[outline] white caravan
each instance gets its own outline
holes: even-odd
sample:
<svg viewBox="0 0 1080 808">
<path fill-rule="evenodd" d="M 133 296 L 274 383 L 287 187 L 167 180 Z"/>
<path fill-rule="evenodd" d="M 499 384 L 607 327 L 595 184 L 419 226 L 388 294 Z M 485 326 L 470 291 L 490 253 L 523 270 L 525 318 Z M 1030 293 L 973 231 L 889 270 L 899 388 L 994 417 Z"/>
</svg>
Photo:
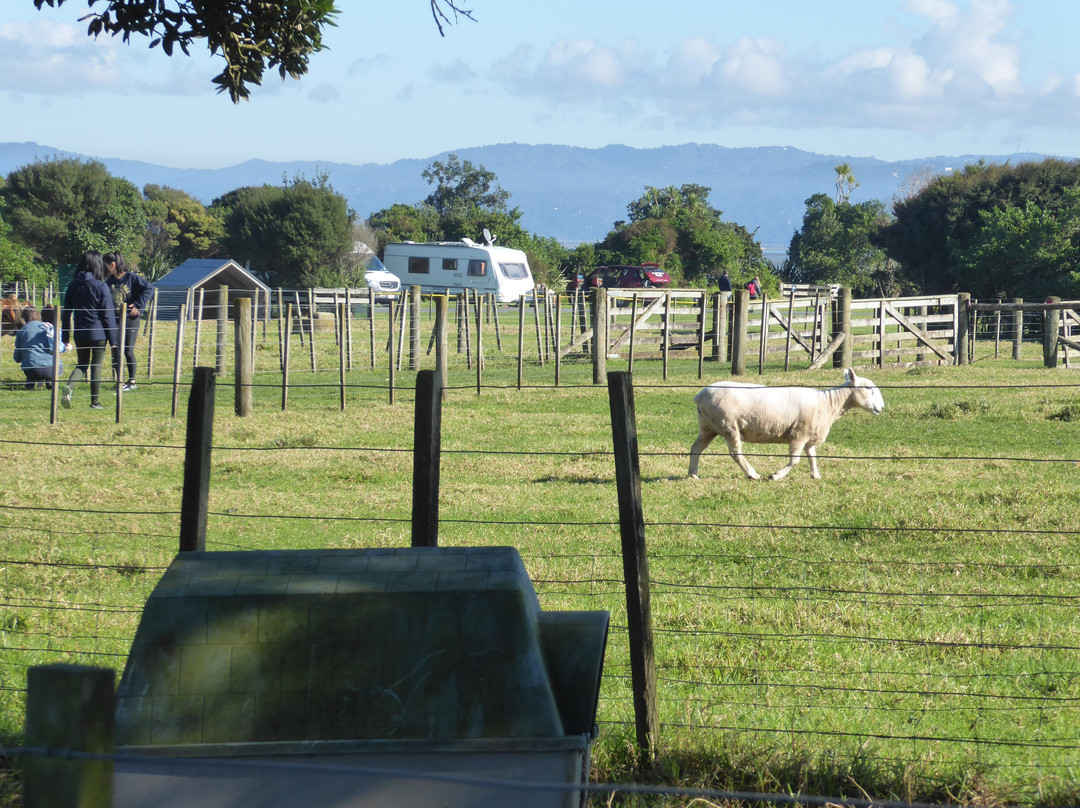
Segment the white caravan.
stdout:
<svg viewBox="0 0 1080 808">
<path fill-rule="evenodd" d="M 494 246 L 490 237 L 485 233 L 488 243 L 481 245 L 467 238 L 457 242 L 407 242 L 385 245 L 383 263 L 388 270 L 399 278 L 404 287 L 420 286 L 422 291 L 430 293 L 446 292 L 453 293 L 468 289 L 482 294 L 494 293 L 500 302 L 517 302 L 521 295 L 529 295 L 534 291 L 535 285 L 525 253 L 516 249 Z"/>
</svg>

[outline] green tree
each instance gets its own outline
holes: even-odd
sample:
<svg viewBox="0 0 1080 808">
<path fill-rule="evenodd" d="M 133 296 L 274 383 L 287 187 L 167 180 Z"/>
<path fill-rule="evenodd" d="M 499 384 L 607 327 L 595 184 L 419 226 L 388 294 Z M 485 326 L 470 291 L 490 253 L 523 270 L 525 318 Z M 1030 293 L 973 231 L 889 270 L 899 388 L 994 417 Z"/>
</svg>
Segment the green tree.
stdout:
<svg viewBox="0 0 1080 808">
<path fill-rule="evenodd" d="M 1080 295 L 1080 186 L 1064 189 L 1061 207 L 1052 210 L 1028 200 L 1023 206 L 1006 205 L 979 213 L 983 224 L 969 246 L 959 251 L 956 260 L 970 293 L 976 298 L 1017 297 L 1041 299 L 1049 295 L 1072 297 Z"/>
<path fill-rule="evenodd" d="M 816 194 L 807 200 L 801 229 L 792 236 L 783 272 L 784 278 L 797 283 L 838 283 L 851 288 L 856 296 L 891 295 L 899 291 L 888 260 L 883 250 L 873 244 L 872 239 L 888 220 L 884 205 L 877 200 L 854 204 L 844 201 L 837 203 L 824 194 Z"/>
<path fill-rule="evenodd" d="M 440 237 L 447 240 L 455 240 L 465 237 L 476 238 L 478 234 L 477 226 L 482 217 L 508 213 L 507 204 L 510 194 L 498 185 L 495 174 L 482 166 L 474 166 L 470 160 L 460 161 L 456 154 L 450 154 L 446 162 L 434 161 L 422 173 L 422 177 L 435 188 L 424 201 L 435 210 L 439 218 Z M 520 219 L 520 211 L 515 215 L 510 211 L 513 221 Z M 503 233 L 504 244 L 509 234 Z"/>
<path fill-rule="evenodd" d="M 154 281 L 188 258 L 218 257 L 221 252 L 221 242 L 224 236 L 224 224 L 221 218 L 212 214 L 203 204 L 186 192 L 165 186 L 151 184 L 144 187 L 147 227 L 140 266 L 144 275 Z"/>
<path fill-rule="evenodd" d="M 3 219 L 3 202 L 0 198 L 0 282 L 11 283 L 15 281 L 41 284 L 45 284 L 51 279 L 55 279 L 55 274 L 50 271 L 36 259 L 33 250 L 15 238 L 11 226 Z"/>
<path fill-rule="evenodd" d="M 53 265 L 72 262 L 85 250 L 120 251 L 136 266 L 143 243 L 146 222 L 141 193 L 126 179 L 113 177 L 100 162 L 69 159 L 54 159 L 36 162 L 20 168 L 8 175 L 2 194 L 7 207 L 7 219 L 18 239 L 33 249 L 38 257 Z"/>
<path fill-rule="evenodd" d="M 369 221 L 381 244 L 409 241 L 423 242 L 431 240 L 438 240 L 441 234 L 438 212 L 432 207 L 425 203 L 410 205 L 402 203 L 396 203 L 390 207 L 374 213 L 370 216 Z"/>
<path fill-rule="evenodd" d="M 735 283 L 744 283 L 757 274 L 767 287 L 775 284 L 760 246 L 745 228 L 723 220 L 722 213 L 708 202 L 710 188 L 696 184 L 660 188 L 647 186 L 642 196 L 627 205 L 629 222 L 616 222 L 614 228 L 596 247 L 596 259 L 605 264 L 639 264 L 644 262 L 657 263 L 671 275 L 676 283 L 703 285 L 726 269 Z"/>
<path fill-rule="evenodd" d="M 231 257 L 241 262 L 250 262 L 253 269 L 272 285 L 299 287 L 314 285 L 311 281 L 320 277 L 325 266 L 334 264 L 353 248 L 352 229 L 356 216 L 347 206 L 345 198 L 333 189 L 326 174 L 321 174 L 313 183 L 300 176 L 279 186 L 247 187 L 233 190 L 213 202 L 211 211 L 223 217 L 225 233 L 223 247 Z"/>
<path fill-rule="evenodd" d="M 1080 162 L 1051 158 L 1043 161 L 1006 165 L 979 163 L 969 165 L 954 174 L 936 177 L 918 192 L 894 203 L 892 222 L 880 232 L 874 241 L 900 266 L 902 277 L 910 288 L 929 294 L 983 289 L 980 279 L 971 275 L 974 265 L 969 261 L 971 249 L 978 244 L 987 221 L 983 216 L 996 209 L 1023 208 L 1030 204 L 1055 218 L 1068 204 L 1068 189 L 1080 185 Z M 998 277 L 997 288 L 1015 288 L 1014 284 L 1004 283 Z M 1063 268 L 1060 273 L 1063 283 L 1067 281 L 1068 270 Z"/>
<path fill-rule="evenodd" d="M 836 174 L 836 200 L 837 204 L 845 203 L 849 201 L 850 195 L 859 184 L 849 164 L 843 163 L 833 167 Z"/>
</svg>

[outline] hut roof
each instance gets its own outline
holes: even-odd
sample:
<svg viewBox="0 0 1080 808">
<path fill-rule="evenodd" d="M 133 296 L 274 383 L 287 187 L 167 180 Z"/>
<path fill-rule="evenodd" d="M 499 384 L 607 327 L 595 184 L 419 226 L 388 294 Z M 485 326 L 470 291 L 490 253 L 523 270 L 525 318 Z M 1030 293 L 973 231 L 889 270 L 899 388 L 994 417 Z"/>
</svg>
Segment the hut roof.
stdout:
<svg viewBox="0 0 1080 808">
<path fill-rule="evenodd" d="M 166 275 L 159 279 L 154 285 L 160 289 L 177 289 L 198 288 L 214 281 L 214 285 L 224 285 L 238 289 L 258 289 L 269 293 L 269 288 L 236 262 L 230 259 L 188 259 Z"/>
</svg>

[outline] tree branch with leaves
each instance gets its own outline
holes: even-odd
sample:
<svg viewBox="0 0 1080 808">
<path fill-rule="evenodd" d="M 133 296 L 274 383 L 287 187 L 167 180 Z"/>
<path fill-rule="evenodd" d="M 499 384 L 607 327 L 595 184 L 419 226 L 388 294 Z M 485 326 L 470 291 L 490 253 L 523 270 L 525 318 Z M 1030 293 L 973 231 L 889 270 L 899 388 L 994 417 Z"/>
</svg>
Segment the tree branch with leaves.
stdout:
<svg viewBox="0 0 1080 808">
<path fill-rule="evenodd" d="M 307 73 L 310 56 L 326 48 L 323 39 L 325 28 L 335 25 L 339 10 L 334 0 L 283 0 L 279 2 L 250 0 L 86 0 L 90 12 L 79 19 L 88 23 L 87 35 L 95 37 L 105 34 L 121 37 L 128 44 L 133 34 L 150 37 L 150 48 L 160 47 L 170 57 L 178 47 L 186 56 L 197 40 L 204 40 L 212 55 L 223 58 L 226 66 L 212 81 L 220 92 L 227 92 L 234 103 L 250 98 L 251 85 L 259 86 L 266 71 L 276 69 L 282 78 L 299 78 Z M 444 36 L 444 25 L 454 24 L 462 17 L 475 21 L 471 10 L 462 8 L 455 0 L 430 0 L 431 11 L 440 34 Z M 33 0 L 36 8 L 62 6 L 69 0 Z"/>
</svg>

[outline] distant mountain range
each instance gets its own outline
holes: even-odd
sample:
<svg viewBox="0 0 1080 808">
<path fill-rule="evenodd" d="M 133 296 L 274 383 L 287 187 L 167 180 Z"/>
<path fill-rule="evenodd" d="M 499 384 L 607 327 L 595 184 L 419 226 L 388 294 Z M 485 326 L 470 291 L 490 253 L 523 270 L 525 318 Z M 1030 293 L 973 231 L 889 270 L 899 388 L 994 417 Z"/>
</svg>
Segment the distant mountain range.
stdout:
<svg viewBox="0 0 1080 808">
<path fill-rule="evenodd" d="M 982 159 L 994 163 L 1042 160 L 1042 154 L 940 156 L 893 162 L 870 158 L 818 154 L 787 147 L 727 148 L 718 145 L 692 144 L 645 149 L 616 145 L 595 149 L 548 145 L 501 144 L 453 151 L 461 158 L 494 172 L 500 185 L 511 194 L 510 204 L 523 210 L 522 224 L 528 231 L 569 244 L 600 241 L 617 221 L 626 219 L 628 204 L 641 196 L 646 186 L 662 187 L 692 183 L 711 188 L 710 203 L 723 212 L 724 218 L 752 230 L 771 257 L 781 255 L 801 223 L 806 199 L 815 193 L 835 193 L 835 165 L 846 161 L 860 184 L 851 196 L 852 203 L 879 198 L 888 205 L 909 178 L 920 172 L 944 173 Z M 283 178 L 327 172 L 331 184 L 363 218 L 395 203 L 413 204 L 425 198 L 432 190 L 420 175 L 433 160 L 445 160 L 450 151 L 423 159 L 403 159 L 390 164 L 352 164 L 308 161 L 286 162 L 249 161 L 222 169 L 181 169 L 122 159 L 69 153 L 35 143 L 0 143 L 0 173 L 6 174 L 22 165 L 55 156 L 100 160 L 113 175 L 125 177 L 140 188 L 150 183 L 183 189 L 206 204 L 226 192 L 242 186 L 281 183 Z"/>
</svg>

